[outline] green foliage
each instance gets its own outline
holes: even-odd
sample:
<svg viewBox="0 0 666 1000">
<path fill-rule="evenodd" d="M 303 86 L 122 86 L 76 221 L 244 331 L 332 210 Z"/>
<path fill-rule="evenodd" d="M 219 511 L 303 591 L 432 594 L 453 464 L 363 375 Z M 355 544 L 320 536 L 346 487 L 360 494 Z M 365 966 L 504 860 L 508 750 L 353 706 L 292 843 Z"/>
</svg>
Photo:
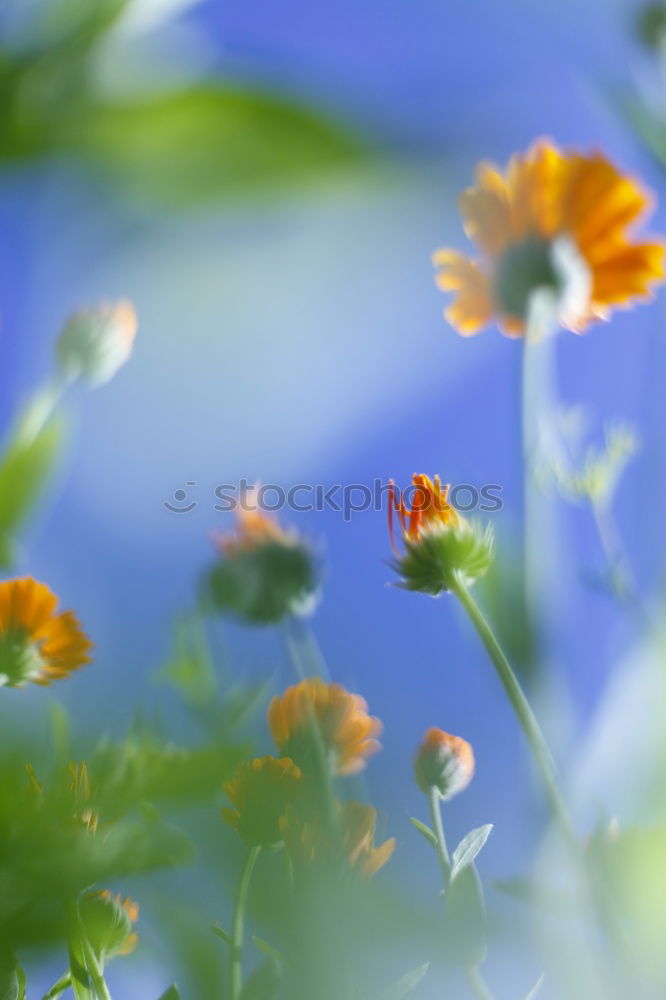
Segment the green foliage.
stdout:
<svg viewBox="0 0 666 1000">
<path fill-rule="evenodd" d="M 401 1000 L 413 994 L 428 972 L 429 967 L 429 963 L 425 963 L 407 973 L 381 995 L 380 1000 Z"/>
<path fill-rule="evenodd" d="M 486 954 L 486 913 L 482 890 L 477 872 L 473 865 L 468 865 L 462 869 L 448 887 L 444 901 L 443 948 L 450 961 L 466 969 L 475 968 L 484 961 Z"/>
<path fill-rule="evenodd" d="M 472 865 L 485 844 L 493 828 L 491 823 L 471 831 L 462 839 L 453 852 L 451 864 L 450 882 L 455 881 L 468 866 Z"/>
<path fill-rule="evenodd" d="M 177 207 L 201 203 L 214 198 L 253 195 L 277 189 L 301 188 L 304 183 L 358 161 L 362 154 L 360 143 L 343 129 L 314 112 L 282 99 L 228 84 L 213 84 L 124 104 L 98 106 L 83 127 L 75 126 L 64 140 L 90 158 L 103 171 L 127 185 L 143 198 L 156 199 Z"/>
<path fill-rule="evenodd" d="M 433 848 L 437 849 L 437 839 L 436 835 L 431 828 L 416 818 L 414 817 L 410 817 L 410 821 L 414 827 L 425 839 Z"/>
<path fill-rule="evenodd" d="M 201 204 L 210 199 L 294 188 L 367 157 L 365 144 L 344 126 L 299 103 L 218 79 L 114 102 L 99 93 L 95 68 L 99 46 L 126 6 L 129 0 L 97 0 L 93 3 L 61 1 L 53 3 L 49 18 L 35 24 L 21 48 L 0 50 L 0 103 L 3 127 L 0 131 L 0 161 L 55 154 L 80 157 L 96 171 L 127 187 L 139 197 L 180 207 Z"/>
<path fill-rule="evenodd" d="M 14 954 L 10 949 L 0 943 L 0 1000 L 20 1000 L 25 993 L 25 979 Z"/>
<path fill-rule="evenodd" d="M 162 995 L 158 1000 L 180 1000 L 180 993 L 176 985 L 177 984 L 172 984 Z"/>
</svg>

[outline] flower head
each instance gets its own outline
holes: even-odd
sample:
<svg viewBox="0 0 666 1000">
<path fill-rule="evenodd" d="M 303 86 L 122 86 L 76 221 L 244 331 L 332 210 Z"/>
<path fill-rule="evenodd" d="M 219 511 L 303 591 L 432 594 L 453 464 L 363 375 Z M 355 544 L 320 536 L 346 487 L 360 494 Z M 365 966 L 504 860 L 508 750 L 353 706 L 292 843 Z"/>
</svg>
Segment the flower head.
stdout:
<svg viewBox="0 0 666 1000">
<path fill-rule="evenodd" d="M 333 774 L 346 775 L 357 773 L 365 767 L 366 759 L 380 749 L 378 738 L 382 728 L 381 722 L 368 714 L 366 701 L 361 697 L 350 693 L 338 683 L 326 683 L 316 676 L 288 688 L 283 694 L 272 699 L 268 713 L 268 722 L 273 738 L 281 753 L 289 755 L 305 772 L 310 768 L 317 752 L 315 738 L 320 739 Z"/>
<path fill-rule="evenodd" d="M 664 242 L 636 242 L 630 231 L 650 206 L 650 199 L 638 182 L 620 172 L 603 154 L 564 152 L 542 139 L 525 154 L 515 154 L 504 173 L 491 164 L 482 163 L 477 170 L 477 184 L 462 194 L 460 208 L 467 235 L 478 247 L 482 255 L 478 261 L 446 248 L 433 254 L 439 288 L 456 295 L 444 316 L 463 335 L 475 334 L 495 320 L 506 335 L 521 337 L 525 332 L 528 310 L 537 292 L 546 295 L 557 324 L 580 334 L 594 321 L 607 319 L 615 307 L 629 306 L 637 299 L 649 299 L 653 285 L 664 282 Z"/>
<path fill-rule="evenodd" d="M 475 764 L 472 746 L 460 737 L 454 736 L 436 727 L 428 729 L 418 749 L 414 764 L 415 779 L 420 789 L 427 794 L 433 789 L 437 790 L 442 799 L 449 799 L 467 787 L 473 777 Z"/>
<path fill-rule="evenodd" d="M 56 352 L 61 371 L 67 379 L 83 378 L 94 387 L 109 382 L 131 356 L 138 326 L 136 314 L 130 301 L 120 301 L 116 303 L 105 303 L 93 308 L 82 310 L 70 317 L 59 336 L 56 346 Z"/>
<path fill-rule="evenodd" d="M 288 809 L 281 822 L 285 843 L 295 861 L 308 866 L 316 862 L 333 863 L 342 861 L 346 868 L 365 878 L 370 878 L 390 859 L 395 847 L 395 839 L 391 838 L 376 847 L 375 838 L 377 815 L 375 808 L 353 801 L 337 805 L 339 828 L 333 831 L 322 822 L 321 816 L 304 818 L 294 809 Z"/>
<path fill-rule="evenodd" d="M 58 598 L 47 586 L 29 577 L 0 582 L 0 685 L 21 686 L 30 681 L 47 686 L 52 680 L 64 677 L 90 661 L 91 642 L 83 632 L 73 612 L 56 613 Z"/>
<path fill-rule="evenodd" d="M 436 596 L 444 590 L 451 590 L 457 576 L 465 584 L 471 583 L 486 572 L 493 558 L 494 545 L 491 527 L 482 528 L 464 519 L 448 502 L 449 486 L 442 487 L 438 475 L 432 480 L 424 474 L 413 476 L 411 500 L 392 483 L 388 511 L 389 533 L 395 556 L 392 565 L 401 578 L 401 586 Z M 403 551 L 398 550 L 395 538 L 395 522 L 396 514 L 401 527 Z"/>
<path fill-rule="evenodd" d="M 225 784 L 224 789 L 235 809 L 223 808 L 221 817 L 231 826 L 236 829 L 249 846 L 271 847 L 283 840 L 279 821 L 284 814 L 288 804 L 294 801 L 300 792 L 302 778 L 301 771 L 287 756 L 279 759 L 269 756 L 265 756 L 241 764 L 232 780 Z"/>
<path fill-rule="evenodd" d="M 207 576 L 207 590 L 215 607 L 252 624 L 276 623 L 289 615 L 308 614 L 316 603 L 318 585 L 317 572 L 312 553 L 296 532 L 283 529 L 279 522 L 255 503 L 252 509 L 238 508 L 236 530 L 217 539 L 217 548 L 221 557 Z"/>
<path fill-rule="evenodd" d="M 113 895 L 108 889 L 86 894 L 81 900 L 79 906 L 80 919 L 88 939 L 99 960 L 103 963 L 110 958 L 131 953 L 136 946 L 138 938 L 132 926 L 137 922 L 139 914 L 139 905 L 127 897 L 123 898 L 120 894 Z"/>
</svg>

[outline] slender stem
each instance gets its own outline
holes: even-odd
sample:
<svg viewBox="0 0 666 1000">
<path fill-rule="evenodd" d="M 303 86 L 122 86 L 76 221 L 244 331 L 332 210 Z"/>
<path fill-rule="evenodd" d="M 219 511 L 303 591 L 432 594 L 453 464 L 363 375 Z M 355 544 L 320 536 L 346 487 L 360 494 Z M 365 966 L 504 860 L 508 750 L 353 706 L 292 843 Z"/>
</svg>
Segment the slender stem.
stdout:
<svg viewBox="0 0 666 1000">
<path fill-rule="evenodd" d="M 452 589 L 467 613 L 490 657 L 530 746 L 544 783 L 554 816 L 566 840 L 578 852 L 577 842 L 568 813 L 559 789 L 558 777 L 553 759 L 540 727 L 517 678 L 485 617 L 464 583 L 457 577 Z"/>
<path fill-rule="evenodd" d="M 41 999 L 43 1000 L 57 1000 L 65 991 L 71 987 L 72 983 L 71 972 L 65 972 Z"/>
<path fill-rule="evenodd" d="M 25 411 L 19 419 L 15 441 L 28 448 L 42 431 L 57 408 L 68 386 L 68 381 L 62 377 L 58 376 L 53 378 L 48 382 L 34 395 Z"/>
<path fill-rule="evenodd" d="M 242 961 L 245 914 L 249 887 L 254 869 L 261 850 L 259 846 L 250 848 L 242 871 L 237 893 L 233 916 L 231 936 L 230 977 L 229 1000 L 240 1000 L 242 989 Z"/>
<path fill-rule="evenodd" d="M 332 785 L 329 755 L 313 705 L 308 700 L 308 727 L 310 731 L 318 777 L 318 782 L 323 798 L 323 806 L 330 829 L 335 832 L 339 832 L 338 810 Z M 298 630 L 298 624 L 292 619 L 287 619 L 284 624 L 284 635 L 288 653 L 300 681 L 305 680 L 309 674 L 307 667 L 310 658 L 301 641 L 302 637 Z"/>
<path fill-rule="evenodd" d="M 444 891 L 448 889 L 451 865 L 446 842 L 441 813 L 441 797 L 437 789 L 433 785 L 429 792 L 429 803 L 432 826 L 436 836 L 437 842 L 437 852 L 444 882 Z"/>
<path fill-rule="evenodd" d="M 437 852 L 443 879 L 443 895 L 448 891 L 450 882 L 451 864 L 443 825 L 441 809 L 441 797 L 439 791 L 434 786 L 429 789 L 428 798 L 432 825 L 437 841 Z M 478 967 L 469 967 L 466 971 L 470 983 L 478 1000 L 494 1000 L 483 979 Z"/>
<path fill-rule="evenodd" d="M 84 932 L 82 930 L 82 947 L 86 968 L 92 985 L 96 1000 L 111 1000 L 111 996 L 104 978 L 102 967 L 99 962 L 93 948 Z"/>
<path fill-rule="evenodd" d="M 493 1000 L 493 996 L 484 980 L 479 966 L 467 968 L 467 976 L 475 996 L 479 1000 Z"/>
</svg>

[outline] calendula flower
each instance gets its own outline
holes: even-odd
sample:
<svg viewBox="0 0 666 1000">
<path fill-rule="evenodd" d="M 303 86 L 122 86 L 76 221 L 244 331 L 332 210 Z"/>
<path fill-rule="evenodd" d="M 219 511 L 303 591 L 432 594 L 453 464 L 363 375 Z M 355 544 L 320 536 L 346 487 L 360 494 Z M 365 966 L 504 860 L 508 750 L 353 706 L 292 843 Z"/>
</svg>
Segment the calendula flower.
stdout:
<svg viewBox="0 0 666 1000">
<path fill-rule="evenodd" d="M 321 815 L 305 818 L 292 808 L 288 809 L 281 822 L 285 842 L 295 862 L 308 865 L 318 862 L 330 864 L 342 861 L 346 868 L 365 878 L 370 878 L 389 860 L 395 848 L 395 839 L 391 838 L 376 847 L 375 838 L 377 815 L 375 808 L 353 801 L 341 804 L 337 802 L 338 828 L 334 831 L 322 821 Z"/>
<path fill-rule="evenodd" d="M 278 622 L 290 615 L 302 615 L 310 613 L 316 604 L 318 589 L 318 576 L 312 552 L 295 531 L 285 530 L 274 517 L 259 508 L 255 490 L 249 494 L 247 507 L 238 509 L 236 529 L 216 540 L 220 558 L 207 577 L 206 589 L 216 609 L 230 613 L 251 624 L 265 624 Z"/>
<path fill-rule="evenodd" d="M 280 820 L 289 804 L 300 794 L 302 778 L 301 771 L 289 757 L 278 758 L 264 756 L 241 764 L 232 780 L 224 784 L 224 790 L 235 808 L 222 808 L 222 818 L 238 832 L 249 846 L 273 847 L 282 840 Z"/>
<path fill-rule="evenodd" d="M 67 675 L 90 661 L 91 642 L 83 632 L 73 611 L 56 613 L 58 599 L 49 587 L 29 577 L 0 582 L 0 686 L 21 686 L 30 681 L 44 685 Z"/>
<path fill-rule="evenodd" d="M 333 774 L 346 775 L 357 773 L 365 767 L 367 758 L 380 749 L 378 737 L 382 729 L 381 722 L 368 714 L 367 704 L 361 696 L 350 693 L 338 683 L 326 683 L 316 676 L 288 688 L 282 695 L 273 697 L 269 707 L 268 722 L 273 738 L 280 752 L 289 756 L 306 772 L 310 769 L 319 752 L 314 740 L 319 740 Z"/>
<path fill-rule="evenodd" d="M 79 917 L 89 942 L 102 965 L 111 958 L 132 953 L 139 938 L 133 930 L 139 915 L 139 905 L 127 897 L 123 898 L 120 894 L 113 895 L 109 890 L 88 893 L 82 897 L 79 906 Z"/>
<path fill-rule="evenodd" d="M 475 765 L 472 746 L 465 739 L 450 734 L 433 726 L 425 734 L 416 754 L 414 765 L 415 779 L 420 789 L 427 794 L 434 788 L 444 800 L 451 798 L 467 787 L 473 777 Z"/>
<path fill-rule="evenodd" d="M 456 296 L 445 312 L 446 319 L 463 335 L 475 334 L 495 320 L 505 334 L 516 338 L 525 334 L 527 314 L 536 292 L 546 293 L 552 323 L 580 334 L 594 321 L 608 319 L 614 308 L 630 306 L 635 300 L 650 298 L 653 286 L 664 281 L 664 243 L 656 240 L 641 242 L 634 240 L 631 230 L 651 205 L 649 196 L 637 181 L 622 173 L 599 151 L 587 155 L 561 151 L 549 142 L 541 139 L 526 153 L 513 156 L 504 172 L 489 163 L 482 163 L 477 170 L 476 185 L 463 193 L 460 206 L 466 233 L 482 254 L 478 260 L 447 248 L 434 253 L 438 287 Z"/>
<path fill-rule="evenodd" d="M 468 585 L 486 572 L 492 560 L 494 549 L 493 535 L 490 526 L 482 528 L 466 520 L 450 505 L 448 498 L 450 486 L 442 486 L 438 475 L 432 480 L 424 474 L 413 475 L 411 498 L 392 483 L 388 511 L 389 532 L 395 557 L 391 564 L 401 578 L 401 586 L 435 596 L 453 587 L 456 577 Z M 396 515 L 401 529 L 403 552 L 397 548 L 395 536 Z"/>
<path fill-rule="evenodd" d="M 66 323 L 56 343 L 56 354 L 61 372 L 67 380 L 82 378 L 94 387 L 109 382 L 131 356 L 138 326 L 136 314 L 132 305 L 128 300 L 115 303 L 107 303 L 75 313 Z"/>
</svg>

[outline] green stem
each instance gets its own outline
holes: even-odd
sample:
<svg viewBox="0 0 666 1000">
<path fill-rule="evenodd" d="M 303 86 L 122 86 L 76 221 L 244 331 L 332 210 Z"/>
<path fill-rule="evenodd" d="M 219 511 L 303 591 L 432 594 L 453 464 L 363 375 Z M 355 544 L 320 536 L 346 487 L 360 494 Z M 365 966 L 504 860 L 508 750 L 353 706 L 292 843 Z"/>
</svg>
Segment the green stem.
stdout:
<svg viewBox="0 0 666 1000">
<path fill-rule="evenodd" d="M 451 864 L 443 825 L 441 809 L 441 797 L 439 791 L 434 786 L 430 788 L 428 796 L 431 820 L 437 843 L 437 852 L 443 879 L 443 895 L 448 892 L 450 882 Z M 485 984 L 478 967 L 470 967 L 466 971 L 470 983 L 478 1000 L 493 1000 L 492 995 Z"/>
<path fill-rule="evenodd" d="M 240 1000 L 242 989 L 242 962 L 245 916 L 249 887 L 254 869 L 261 850 L 259 846 L 250 848 L 242 871 L 237 893 L 232 920 L 229 991 L 230 1000 Z"/>
<path fill-rule="evenodd" d="M 431 820 L 433 828 L 437 841 L 437 852 L 444 882 L 444 891 L 447 891 L 450 878 L 450 860 L 443 825 L 441 813 L 441 797 L 437 788 L 433 786 L 429 792 L 429 803 Z"/>
<path fill-rule="evenodd" d="M 558 778 L 554 762 L 540 727 L 517 678 L 485 617 L 466 586 L 458 577 L 452 589 L 472 622 L 491 659 L 529 744 L 542 777 L 554 816 L 567 842 L 578 852 L 577 842 L 567 810 L 560 792 Z"/>
<path fill-rule="evenodd" d="M 42 1000 L 57 1000 L 65 991 L 71 987 L 72 983 L 71 973 L 69 972 L 63 974 L 42 998 Z"/>
<path fill-rule="evenodd" d="M 44 428 L 60 403 L 69 383 L 63 378 L 58 376 L 53 378 L 35 393 L 23 414 L 20 416 L 16 433 L 15 441 L 26 448 L 35 440 Z"/>
<path fill-rule="evenodd" d="M 86 967 L 96 1000 L 111 1000 L 111 996 L 105 981 L 102 967 L 95 953 L 93 948 L 82 930 L 82 946 Z"/>
<path fill-rule="evenodd" d="M 323 806 L 330 829 L 334 832 L 339 832 L 338 809 L 333 790 L 329 754 L 312 703 L 308 701 L 308 723 L 314 751 L 315 763 L 318 773 L 318 785 L 321 789 L 323 800 Z M 303 649 L 302 635 L 298 630 L 298 624 L 292 619 L 287 619 L 284 624 L 284 635 L 289 656 L 300 681 L 306 680 L 310 673 L 306 668 L 310 665 L 308 651 Z"/>
<path fill-rule="evenodd" d="M 467 968 L 467 976 L 471 987 L 477 1000 L 493 1000 L 493 996 L 484 980 L 480 970 L 478 966 Z"/>
</svg>

